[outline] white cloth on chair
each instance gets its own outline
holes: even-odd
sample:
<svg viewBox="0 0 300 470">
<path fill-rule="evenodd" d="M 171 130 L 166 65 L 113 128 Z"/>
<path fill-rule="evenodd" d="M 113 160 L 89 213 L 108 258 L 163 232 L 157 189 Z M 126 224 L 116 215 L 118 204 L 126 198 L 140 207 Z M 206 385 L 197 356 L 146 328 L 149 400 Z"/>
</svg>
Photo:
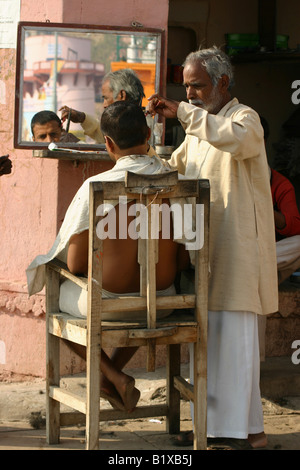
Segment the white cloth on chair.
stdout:
<svg viewBox="0 0 300 470">
<path fill-rule="evenodd" d="M 69 239 L 73 235 L 81 232 L 89 228 L 89 183 L 100 181 L 124 181 L 126 171 L 130 171 L 139 174 L 147 175 L 167 172 L 171 170 L 164 161 L 155 156 L 149 157 L 146 155 L 132 155 L 119 158 L 115 165 L 111 170 L 98 174 L 87 179 L 79 189 L 73 199 L 67 211 L 61 228 L 52 247 L 48 253 L 44 255 L 40 255 L 35 258 L 26 270 L 28 289 L 29 295 L 35 294 L 43 289 L 45 282 L 45 264 L 55 258 L 61 259 L 59 260 L 66 262 L 66 258 Z M 117 205 L 119 201 L 109 201 L 108 210 L 111 208 L 111 204 Z"/>
<path fill-rule="evenodd" d="M 74 316 L 82 318 L 86 318 L 87 314 L 87 291 L 71 281 L 67 280 L 61 284 L 60 289 L 59 307 L 62 312 L 68 313 Z M 114 312 L 102 312 L 102 321 L 141 321 L 146 320 L 146 310 L 138 311 L 134 311 L 128 312 L 124 311 Z M 139 296 L 139 293 L 128 293 L 122 294 L 116 293 L 112 293 L 102 288 L 102 298 L 113 298 Z M 176 295 L 176 291 L 174 285 L 172 285 L 168 288 L 163 290 L 157 291 L 157 296 L 167 296 Z M 157 318 L 163 318 L 171 314 L 173 310 L 171 309 L 165 309 L 163 310 L 157 310 Z"/>
</svg>

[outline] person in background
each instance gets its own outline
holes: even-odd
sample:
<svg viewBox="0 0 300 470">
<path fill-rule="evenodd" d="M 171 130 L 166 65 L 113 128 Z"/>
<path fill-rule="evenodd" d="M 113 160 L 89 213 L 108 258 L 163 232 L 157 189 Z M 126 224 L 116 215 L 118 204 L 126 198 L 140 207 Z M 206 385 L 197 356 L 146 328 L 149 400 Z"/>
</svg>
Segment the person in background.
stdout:
<svg viewBox="0 0 300 470">
<path fill-rule="evenodd" d="M 295 190 L 291 182 L 284 176 L 270 167 L 270 179 L 274 210 L 274 215 L 276 235 L 276 248 L 277 258 L 278 280 L 279 284 L 286 280 L 296 271 L 300 268 L 300 214 L 298 208 L 295 194 Z"/>
<path fill-rule="evenodd" d="M 269 167 L 270 181 L 273 203 L 276 238 L 276 250 L 277 258 L 278 280 L 279 284 L 289 278 L 294 272 L 300 268 L 300 215 L 295 193 L 295 189 L 289 179 L 273 168 Z M 267 121 L 263 116 L 259 116 L 264 130 L 264 139 L 266 143 L 269 136 L 269 126 Z"/>
<path fill-rule="evenodd" d="M 170 166 L 189 178 L 204 178 L 209 180 L 211 189 L 209 257 L 210 267 L 208 309 L 208 390 L 207 428 L 209 438 L 222 438 L 233 448 L 249 449 L 267 446 L 267 439 L 264 431 L 263 414 L 259 384 L 260 378 L 260 364 L 258 334 L 258 316 L 276 312 L 278 308 L 278 299 L 274 221 L 267 163 L 262 128 L 258 114 L 252 109 L 231 96 L 231 90 L 234 80 L 230 58 L 216 47 L 195 51 L 188 55 L 184 63 L 183 82 L 189 102 L 177 102 L 156 94 L 149 98 L 148 112 L 153 115 L 157 113 L 166 118 L 177 118 L 185 130 L 186 136 L 184 141 L 171 157 Z M 178 445 L 193 445 L 193 431 L 178 435 L 174 443 Z"/>
<path fill-rule="evenodd" d="M 269 166 L 270 183 L 272 196 L 274 215 L 275 230 L 278 283 L 279 285 L 291 276 L 294 272 L 300 268 L 300 214 L 298 208 L 294 187 L 290 181 L 283 175 Z M 261 362 L 265 360 L 266 352 L 266 337 L 267 319 L 265 316 L 261 316 L 258 323 L 260 355 Z M 264 141 L 267 142 L 270 133 L 268 121 L 262 116 L 260 116 L 261 123 L 264 131 Z"/>
</svg>

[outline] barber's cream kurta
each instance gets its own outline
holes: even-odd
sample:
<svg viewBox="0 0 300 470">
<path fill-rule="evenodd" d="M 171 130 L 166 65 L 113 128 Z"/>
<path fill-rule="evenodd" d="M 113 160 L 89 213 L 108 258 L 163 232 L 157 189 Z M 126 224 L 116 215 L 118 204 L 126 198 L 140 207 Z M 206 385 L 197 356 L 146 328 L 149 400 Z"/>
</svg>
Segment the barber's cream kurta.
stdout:
<svg viewBox="0 0 300 470">
<path fill-rule="evenodd" d="M 252 109 L 242 104 L 235 98 L 222 108 L 217 115 L 210 114 L 206 111 L 184 102 L 180 103 L 177 115 L 186 133 L 185 141 L 172 155 L 170 165 L 189 178 L 209 178 L 211 189 L 210 236 L 210 264 L 211 274 L 209 284 L 209 310 L 249 311 L 259 314 L 268 314 L 278 310 L 278 293 L 274 221 L 267 160 L 264 146 L 263 133 L 258 114 Z"/>
</svg>

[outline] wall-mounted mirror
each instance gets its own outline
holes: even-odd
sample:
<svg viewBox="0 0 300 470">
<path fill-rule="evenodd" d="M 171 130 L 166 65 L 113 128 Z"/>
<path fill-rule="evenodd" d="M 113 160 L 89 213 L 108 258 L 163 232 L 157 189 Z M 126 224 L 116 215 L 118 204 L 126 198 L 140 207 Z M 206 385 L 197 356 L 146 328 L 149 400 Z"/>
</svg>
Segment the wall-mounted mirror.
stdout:
<svg viewBox="0 0 300 470">
<path fill-rule="evenodd" d="M 161 81 L 163 45 L 163 31 L 136 27 L 131 28 L 66 24 L 20 22 L 18 28 L 17 62 L 16 73 L 15 132 L 14 143 L 16 148 L 44 149 L 49 145 L 33 141 L 31 130 L 31 119 L 38 111 L 51 110 L 61 117 L 60 107 L 66 106 L 100 119 L 103 110 L 102 81 L 107 72 L 130 67 L 134 70 L 143 84 L 146 97 L 141 105 L 146 106 L 147 97 L 161 89 Z M 100 144 L 85 134 L 80 123 L 69 122 L 68 132 L 75 136 L 75 142 L 60 143 L 59 146 L 77 149 L 104 150 L 104 144 Z"/>
</svg>

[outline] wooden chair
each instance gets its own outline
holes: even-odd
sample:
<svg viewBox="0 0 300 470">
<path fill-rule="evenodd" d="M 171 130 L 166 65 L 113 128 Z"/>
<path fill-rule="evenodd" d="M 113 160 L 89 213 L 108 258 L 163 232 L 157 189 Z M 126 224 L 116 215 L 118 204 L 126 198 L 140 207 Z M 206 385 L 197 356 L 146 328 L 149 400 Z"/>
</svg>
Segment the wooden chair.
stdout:
<svg viewBox="0 0 300 470">
<path fill-rule="evenodd" d="M 47 341 L 47 410 L 46 415 L 48 444 L 59 443 L 60 426 L 75 424 L 84 421 L 86 426 L 86 449 L 99 449 L 99 422 L 111 419 L 134 419 L 142 417 L 166 416 L 167 430 L 170 434 L 180 433 L 180 394 L 194 402 L 194 449 L 206 449 L 207 377 L 207 319 L 209 210 L 210 192 L 208 180 L 178 180 L 177 172 L 147 176 L 138 175 L 127 172 L 125 182 L 99 182 L 90 184 L 89 267 L 87 279 L 78 278 L 70 273 L 66 267 L 56 260 L 49 262 L 46 267 L 46 319 Z M 139 240 L 139 259 L 141 274 L 141 289 L 140 296 L 127 298 L 101 299 L 102 271 L 101 255 L 102 251 L 102 240 L 96 236 L 97 208 L 105 200 L 116 199 L 120 196 L 126 196 L 130 199 L 143 200 L 147 208 L 148 220 L 148 228 L 151 227 L 151 205 L 160 203 L 163 198 L 172 198 L 193 197 L 204 211 L 201 223 L 204 228 L 204 238 L 203 247 L 195 252 L 195 294 L 181 294 L 165 297 L 156 297 L 155 267 L 156 261 L 156 240 L 151 238 L 150 229 L 147 240 Z M 148 350 L 147 367 L 153 372 L 155 365 L 155 345 L 167 345 L 167 397 L 165 405 L 139 406 L 131 413 L 110 409 L 100 410 L 100 364 L 101 348 L 113 347 L 146 346 Z M 59 344 L 61 337 L 87 347 L 86 378 L 87 393 L 85 398 L 76 395 L 65 389 L 60 388 Z M 88 312 L 87 319 L 80 319 L 59 311 L 58 302 L 61 277 L 70 279 L 88 291 Z M 180 374 L 180 346 L 184 343 L 194 343 L 194 385 L 189 384 Z M 101 311 L 127 311 L 138 310 L 145 309 L 145 322 L 101 322 Z M 156 309 L 174 308 L 174 313 L 161 320 L 156 319 Z M 60 413 L 60 402 L 77 411 L 69 413 Z M 190 314 L 186 313 L 185 309 L 192 309 Z"/>
</svg>

